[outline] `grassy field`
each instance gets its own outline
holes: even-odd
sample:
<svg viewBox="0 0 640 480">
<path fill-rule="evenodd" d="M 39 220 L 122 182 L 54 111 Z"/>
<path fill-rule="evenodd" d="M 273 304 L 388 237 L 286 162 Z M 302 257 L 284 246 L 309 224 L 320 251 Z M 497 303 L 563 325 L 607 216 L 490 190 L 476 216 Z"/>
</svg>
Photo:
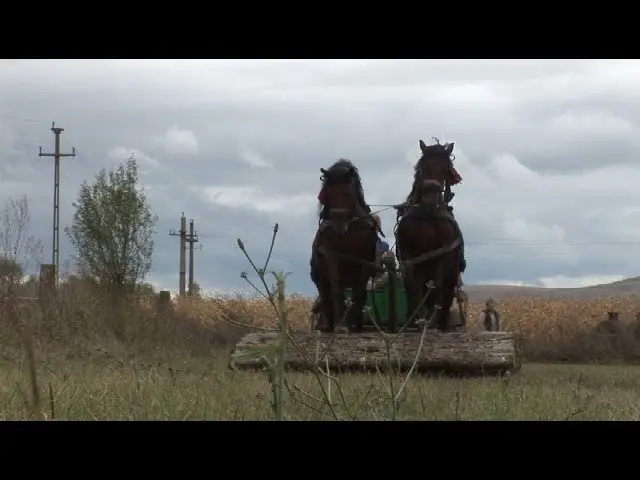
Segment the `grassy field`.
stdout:
<svg viewBox="0 0 640 480">
<path fill-rule="evenodd" d="M 459 379 L 414 377 L 409 382 L 394 411 L 390 400 L 388 376 L 350 374 L 339 377 L 328 390 L 334 413 L 324 401 L 318 384 L 311 374 L 288 374 L 283 417 L 290 420 L 393 420 L 640 420 L 640 366 L 593 366 L 528 364 L 518 373 L 506 379 L 494 378 Z M 271 385 L 264 373 L 235 372 L 228 369 L 224 356 L 207 360 L 176 356 L 170 360 L 121 360 L 105 355 L 81 359 L 54 358 L 37 361 L 37 381 L 40 393 L 39 406 L 34 404 L 26 362 L 0 362 L 0 418 L 4 420 L 38 418 L 41 411 L 48 419 L 73 420 L 267 420 L 275 417 L 270 405 Z M 396 390 L 402 379 L 394 378 Z"/>
<path fill-rule="evenodd" d="M 274 328 L 279 316 L 267 302 L 258 298 L 234 297 L 184 298 L 167 305 L 150 296 L 113 299 L 80 282 L 62 284 L 51 297 L 38 302 L 25 299 L 9 291 L 0 296 L 0 419 L 40 418 L 77 420 L 82 419 L 263 420 L 277 418 L 296 420 L 361 419 L 462 419 L 560 420 L 567 419 L 640 419 L 640 367 L 629 365 L 640 357 L 636 314 L 640 309 L 636 297 L 565 301 L 528 298 L 507 299 L 500 303 L 504 329 L 516 332 L 526 363 L 521 371 L 505 379 L 493 378 L 462 379 L 411 377 L 404 385 L 404 378 L 381 375 L 344 375 L 334 379 L 291 373 L 271 378 L 267 373 L 232 372 L 227 367 L 228 351 L 251 328 Z M 295 330 L 308 330 L 311 299 L 293 295 L 282 299 L 280 311 L 287 311 L 289 324 Z M 622 313 L 617 335 L 597 335 L 595 328 L 609 310 Z M 479 327 L 473 322 L 483 305 L 471 304 L 471 330 Z M 559 361 L 600 365 L 541 365 Z"/>
</svg>

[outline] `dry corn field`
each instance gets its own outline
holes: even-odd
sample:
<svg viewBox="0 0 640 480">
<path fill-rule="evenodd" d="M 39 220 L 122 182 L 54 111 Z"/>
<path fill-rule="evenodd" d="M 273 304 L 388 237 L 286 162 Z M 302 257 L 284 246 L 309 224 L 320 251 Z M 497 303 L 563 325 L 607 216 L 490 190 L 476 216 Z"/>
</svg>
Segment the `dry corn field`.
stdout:
<svg viewBox="0 0 640 480">
<path fill-rule="evenodd" d="M 640 323 L 635 319 L 640 312 L 640 297 L 629 296 L 587 300 L 545 300 L 537 298 L 514 298 L 501 301 L 497 307 L 502 317 L 501 329 L 515 332 L 523 345 L 523 353 L 528 360 L 570 361 L 620 359 L 635 361 L 640 358 Z M 255 297 L 229 296 L 213 298 L 187 299 L 176 302 L 176 310 L 205 324 L 224 322 L 268 328 L 276 326 L 276 316 L 273 309 L 265 299 Z M 311 324 L 310 313 L 313 299 L 297 295 L 289 296 L 290 322 L 294 330 L 308 330 Z M 614 338 L 595 334 L 597 326 L 607 318 L 607 312 L 619 312 L 621 334 Z M 473 302 L 468 305 L 468 329 L 481 329 L 478 319 L 484 307 L 483 303 Z"/>
<path fill-rule="evenodd" d="M 545 300 L 533 298 L 519 298 L 504 300 L 499 303 L 498 309 L 503 318 L 502 325 L 503 329 L 530 335 L 542 335 L 553 337 L 567 331 L 591 331 L 598 323 L 606 318 L 607 311 L 619 311 L 621 320 L 629 324 L 635 323 L 635 316 L 640 313 L 640 297 L 622 297 L 593 300 Z M 180 299 L 176 302 L 176 310 L 200 319 L 204 323 L 221 321 L 230 315 L 237 316 L 237 320 L 255 326 L 268 328 L 276 326 L 274 310 L 267 301 L 261 298 L 250 298 L 239 296 L 190 299 Z M 310 310 L 314 299 L 292 294 L 288 300 L 291 324 L 294 329 L 307 330 L 310 324 Z M 468 307 L 470 328 L 484 308 L 484 304 L 471 302 Z"/>
</svg>

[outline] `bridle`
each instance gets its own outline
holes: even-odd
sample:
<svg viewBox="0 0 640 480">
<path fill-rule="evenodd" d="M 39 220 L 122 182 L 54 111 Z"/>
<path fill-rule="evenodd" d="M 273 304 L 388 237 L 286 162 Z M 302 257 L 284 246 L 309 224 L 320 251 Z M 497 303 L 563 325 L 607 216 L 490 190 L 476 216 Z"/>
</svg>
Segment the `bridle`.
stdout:
<svg viewBox="0 0 640 480">
<path fill-rule="evenodd" d="M 321 220 L 320 225 L 329 228 L 333 228 L 341 235 L 345 235 L 351 225 L 356 222 L 371 218 L 371 214 L 367 213 L 359 200 L 359 196 L 357 186 L 353 178 L 350 178 L 348 184 L 353 202 L 350 208 L 333 208 L 325 205 L 327 214 L 323 220 Z M 330 202 L 329 197 L 326 202 Z"/>
</svg>

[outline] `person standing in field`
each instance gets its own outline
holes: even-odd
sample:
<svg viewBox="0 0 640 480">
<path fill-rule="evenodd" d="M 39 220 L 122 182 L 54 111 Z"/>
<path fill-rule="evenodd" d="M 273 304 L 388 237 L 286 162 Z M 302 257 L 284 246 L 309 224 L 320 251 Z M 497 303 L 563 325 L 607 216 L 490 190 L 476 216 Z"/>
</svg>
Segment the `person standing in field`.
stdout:
<svg viewBox="0 0 640 480">
<path fill-rule="evenodd" d="M 500 315 L 496 309 L 496 303 L 493 299 L 489 299 L 486 303 L 486 307 L 481 314 L 480 321 L 486 331 L 500 331 Z"/>
</svg>

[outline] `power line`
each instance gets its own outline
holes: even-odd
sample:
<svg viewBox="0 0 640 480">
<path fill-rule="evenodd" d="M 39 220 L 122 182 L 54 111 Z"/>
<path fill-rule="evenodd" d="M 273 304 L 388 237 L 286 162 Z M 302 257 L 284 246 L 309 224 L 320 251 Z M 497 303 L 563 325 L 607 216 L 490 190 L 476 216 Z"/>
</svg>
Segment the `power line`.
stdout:
<svg viewBox="0 0 640 480">
<path fill-rule="evenodd" d="M 52 263 L 55 267 L 55 280 L 57 285 L 59 277 L 59 249 L 60 243 L 59 236 L 60 214 L 59 201 L 60 203 L 60 159 L 63 157 L 76 157 L 75 148 L 72 148 L 72 153 L 60 153 L 60 136 L 64 129 L 59 127 L 55 127 L 55 122 L 52 122 L 51 130 L 55 136 L 55 142 L 54 153 L 42 153 L 42 147 L 40 147 L 39 157 L 55 157 L 54 172 L 53 229 L 53 238 Z"/>
<path fill-rule="evenodd" d="M 169 233 L 170 236 L 180 236 L 179 271 L 179 294 L 183 297 L 186 293 L 185 279 L 186 275 L 186 244 L 189 243 L 189 261 L 188 284 L 188 294 L 192 296 L 195 292 L 194 271 L 194 250 L 198 248 L 193 245 L 199 241 L 198 236 L 195 231 L 193 218 L 190 220 L 189 231 L 187 234 L 186 225 L 186 219 L 183 211 L 180 221 L 180 231 L 171 230 Z"/>
<path fill-rule="evenodd" d="M 192 218 L 190 221 L 189 235 L 186 235 L 185 241 L 189 243 L 189 268 L 188 289 L 188 293 L 191 297 L 194 293 L 194 244 L 198 242 L 199 240 L 194 228 L 194 221 Z"/>
<path fill-rule="evenodd" d="M 44 120 L 30 118 L 22 117 L 9 113 L 0 113 L 0 117 L 5 118 L 12 120 L 16 120 L 33 123 L 46 123 L 46 121 Z"/>
<path fill-rule="evenodd" d="M 186 219 L 183 211 L 180 221 L 180 229 L 177 233 L 174 229 L 169 232 L 170 236 L 180 236 L 179 252 L 179 292 L 180 296 L 185 296 L 185 265 L 186 261 L 185 257 L 186 237 L 187 234 L 186 229 Z"/>
<path fill-rule="evenodd" d="M 493 246 L 516 246 L 565 247 L 581 247 L 623 245 L 640 245 L 640 240 L 534 240 L 510 239 L 505 237 L 499 238 L 479 237 L 469 238 L 469 236 L 465 236 L 465 245 L 482 246 L 490 247 Z M 243 239 L 247 238 L 257 240 L 261 238 L 265 238 L 268 236 L 253 232 L 248 235 L 238 231 L 238 235 L 228 234 L 198 234 L 202 238 L 208 238 L 214 240 L 225 240 L 234 241 L 239 237 Z"/>
</svg>

